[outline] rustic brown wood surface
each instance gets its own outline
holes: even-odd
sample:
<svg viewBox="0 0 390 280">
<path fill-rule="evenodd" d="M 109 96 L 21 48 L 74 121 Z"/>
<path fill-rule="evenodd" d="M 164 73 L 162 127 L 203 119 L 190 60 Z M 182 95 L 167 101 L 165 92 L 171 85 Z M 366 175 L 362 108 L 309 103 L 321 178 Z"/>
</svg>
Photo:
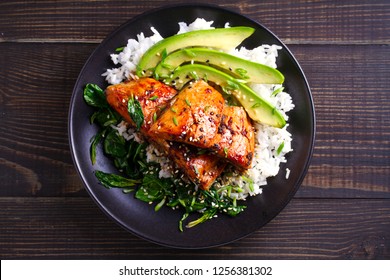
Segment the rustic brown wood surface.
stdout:
<svg viewBox="0 0 390 280">
<path fill-rule="evenodd" d="M 390 5 L 389 1 L 253 1 L 198 1 L 198 3 L 212 3 L 240 12 L 265 25 L 289 46 L 303 68 L 311 87 L 316 108 L 317 125 L 316 142 L 311 166 L 301 187 L 289 205 L 271 222 L 247 238 L 222 247 L 193 251 L 171 249 L 152 244 L 128 233 L 104 215 L 87 194 L 73 164 L 69 150 L 67 128 L 68 109 L 73 87 L 83 65 L 91 53 L 110 32 L 129 19 L 147 10 L 183 1 L 9 1 L 0 2 L 0 258 L 5 259 L 53 258 L 58 259 L 80 258 L 151 259 L 201 258 L 207 259 L 390 259 Z"/>
</svg>

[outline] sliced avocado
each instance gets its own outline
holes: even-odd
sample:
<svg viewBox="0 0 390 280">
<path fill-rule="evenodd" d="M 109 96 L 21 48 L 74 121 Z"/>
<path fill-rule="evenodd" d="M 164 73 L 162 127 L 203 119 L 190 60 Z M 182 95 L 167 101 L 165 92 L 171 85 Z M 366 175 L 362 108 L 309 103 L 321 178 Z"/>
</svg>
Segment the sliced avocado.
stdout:
<svg viewBox="0 0 390 280">
<path fill-rule="evenodd" d="M 187 64 L 177 68 L 170 77 L 165 79 L 164 82 L 173 86 L 179 90 L 188 82 L 192 80 L 204 79 L 204 80 L 212 82 L 220 86 L 226 92 L 233 94 L 236 98 L 246 110 L 250 118 L 257 122 L 267 124 L 279 128 L 283 127 L 286 123 L 285 119 L 279 110 L 254 92 L 251 88 L 243 84 L 233 77 L 223 72 L 209 66 L 198 64 Z"/>
<path fill-rule="evenodd" d="M 173 52 L 164 58 L 155 68 L 155 75 L 161 78 L 166 77 L 177 67 L 187 62 L 195 62 L 213 66 L 231 73 L 229 74 L 245 81 L 266 84 L 282 84 L 284 81 L 284 76 L 278 70 L 268 66 L 240 58 L 220 51 L 204 48 L 186 48 Z"/>
<path fill-rule="evenodd" d="M 151 71 L 160 61 L 164 52 L 168 54 L 176 50 L 192 46 L 199 46 L 210 47 L 218 49 L 227 50 L 237 47 L 243 40 L 253 34 L 254 28 L 242 26 L 237 27 L 221 28 L 192 31 L 168 37 L 158 42 L 146 51 L 142 57 L 137 67 L 137 71 L 136 72 L 139 77 L 151 75 Z"/>
</svg>

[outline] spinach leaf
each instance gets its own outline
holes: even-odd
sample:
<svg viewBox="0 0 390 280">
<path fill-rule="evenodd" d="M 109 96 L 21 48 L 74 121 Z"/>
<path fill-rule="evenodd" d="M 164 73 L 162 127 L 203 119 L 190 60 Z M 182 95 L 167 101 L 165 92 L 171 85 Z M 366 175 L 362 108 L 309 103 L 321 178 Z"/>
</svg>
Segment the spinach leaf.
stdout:
<svg viewBox="0 0 390 280">
<path fill-rule="evenodd" d="M 147 162 L 146 157 L 146 149 L 147 143 L 139 143 L 133 140 L 129 140 L 127 143 L 127 154 L 123 157 L 114 159 L 114 162 L 117 168 L 122 171 L 131 178 L 142 178 L 145 171 L 146 173 L 148 166 L 151 164 Z"/>
<path fill-rule="evenodd" d="M 91 138 L 90 155 L 91 161 L 93 165 L 96 163 L 96 154 L 97 146 L 100 142 L 104 136 L 105 130 L 100 130 L 96 135 Z"/>
<path fill-rule="evenodd" d="M 129 115 L 136 125 L 137 130 L 139 130 L 142 125 L 144 121 L 144 117 L 143 113 L 142 108 L 138 100 L 134 98 L 130 98 L 128 101 L 128 111 Z"/>
<path fill-rule="evenodd" d="M 125 148 L 126 143 L 123 137 L 120 136 L 115 130 L 111 130 L 107 135 L 104 140 L 104 150 L 106 154 L 111 155 L 115 157 L 122 157 L 126 155 L 127 151 L 126 146 Z"/>
<path fill-rule="evenodd" d="M 91 118 L 90 119 L 91 124 L 96 122 L 98 124 L 103 127 L 104 127 L 108 126 L 112 124 L 114 125 L 118 123 L 122 120 L 121 116 L 110 108 L 108 107 L 106 108 L 101 108 L 92 114 Z"/>
<path fill-rule="evenodd" d="M 95 175 L 102 185 L 109 189 L 112 188 L 125 188 L 134 187 L 142 181 L 139 180 L 129 179 L 119 175 L 107 173 L 97 170 L 96 172 L 95 170 Z"/>
<path fill-rule="evenodd" d="M 150 172 L 144 176 L 141 186 L 136 193 L 136 198 L 146 202 L 152 202 L 164 199 L 168 195 L 172 195 L 172 188 L 173 186 L 171 180 L 164 178 L 159 178 L 158 173 Z"/>
<path fill-rule="evenodd" d="M 98 85 L 89 83 L 85 86 L 83 94 L 84 99 L 88 105 L 95 107 L 102 108 L 108 107 L 108 104 L 106 100 L 104 92 Z"/>
</svg>

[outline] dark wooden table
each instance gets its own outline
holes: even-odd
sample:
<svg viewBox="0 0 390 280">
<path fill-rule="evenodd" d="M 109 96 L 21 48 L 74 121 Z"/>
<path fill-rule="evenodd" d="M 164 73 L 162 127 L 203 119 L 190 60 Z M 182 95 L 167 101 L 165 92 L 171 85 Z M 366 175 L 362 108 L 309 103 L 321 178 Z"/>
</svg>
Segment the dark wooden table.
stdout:
<svg viewBox="0 0 390 280">
<path fill-rule="evenodd" d="M 390 259 L 390 4 L 388 0 L 344 1 L 252 1 L 197 1 L 203 3 L 219 4 L 248 16 L 268 27 L 286 43 L 301 64 L 311 87 L 316 108 L 317 124 L 316 144 L 311 166 L 302 186 L 289 205 L 270 223 L 248 237 L 224 247 L 192 251 L 172 249 L 152 244 L 128 233 L 104 215 L 87 194 L 72 162 L 68 142 L 67 126 L 68 108 L 74 84 L 85 61 L 103 38 L 125 21 L 149 9 L 183 1 L 72 1 L 68 0 L 50 1 L 6 1 L 0 2 L 0 259 L 85 259 L 113 258 L 118 259 L 175 259 L 179 258 L 212 259 Z"/>
</svg>

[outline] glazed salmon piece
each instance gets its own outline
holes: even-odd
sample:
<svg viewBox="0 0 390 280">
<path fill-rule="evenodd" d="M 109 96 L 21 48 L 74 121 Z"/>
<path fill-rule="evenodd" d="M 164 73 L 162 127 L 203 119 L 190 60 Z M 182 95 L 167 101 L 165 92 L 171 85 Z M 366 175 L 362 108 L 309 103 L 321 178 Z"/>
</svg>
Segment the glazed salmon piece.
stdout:
<svg viewBox="0 0 390 280">
<path fill-rule="evenodd" d="M 175 89 L 161 82 L 151 78 L 143 78 L 141 79 L 128 81 L 107 87 L 106 92 L 106 98 L 111 107 L 115 109 L 126 121 L 132 125 L 135 125 L 132 119 L 130 118 L 127 107 L 129 98 L 133 97 L 138 100 L 142 108 L 144 119 L 144 123 L 141 127 L 141 131 L 147 132 L 152 124 L 153 122 L 167 105 L 168 103 L 177 93 Z"/>
<path fill-rule="evenodd" d="M 204 190 L 208 190 L 217 177 L 221 174 L 227 163 L 212 155 L 202 154 L 200 156 L 195 148 L 182 144 L 167 141 L 161 138 L 159 134 L 153 134 L 149 133 L 149 129 L 155 120 L 169 103 L 176 94 L 176 90 L 160 82 L 150 78 L 144 78 L 137 80 L 129 81 L 115 85 L 109 86 L 106 90 L 106 97 L 109 104 L 113 108 L 129 123 L 134 126 L 135 125 L 128 113 L 127 106 L 129 98 L 135 97 L 140 103 L 144 116 L 144 123 L 141 127 L 141 132 L 148 141 L 152 143 L 160 150 L 167 155 L 182 172 L 192 181 Z"/>
<path fill-rule="evenodd" d="M 228 161 L 224 161 L 212 154 L 199 154 L 199 149 L 193 146 L 177 142 L 170 142 L 160 139 L 156 139 L 152 142 L 159 148 L 164 149 L 169 158 L 175 163 L 176 167 L 180 169 L 188 178 L 202 189 L 205 190 L 209 190 L 212 184 L 223 171 Z"/>
<path fill-rule="evenodd" d="M 222 111 L 224 106 L 224 99 L 220 92 L 219 92 L 202 80 L 199 80 L 187 86 L 172 100 L 170 108 L 167 108 L 150 128 L 150 134 L 154 134 L 166 140 L 185 143 L 202 148 L 208 148 L 214 143 L 213 140 L 217 133 L 221 118 Z"/>
<path fill-rule="evenodd" d="M 254 150 L 255 143 L 254 134 L 254 129 L 250 119 L 243 107 L 231 106 L 225 106 L 222 115 L 221 122 L 219 126 L 218 131 L 211 149 L 220 157 L 226 158 L 230 162 L 236 166 L 243 169 L 247 169 L 251 166 Z"/>
<path fill-rule="evenodd" d="M 170 158 L 174 157 L 177 165 L 189 178 L 203 190 L 208 190 L 212 184 L 216 179 L 223 171 L 228 162 L 221 160 L 213 155 L 209 154 L 197 154 L 198 150 L 188 145 L 176 142 L 172 148 L 171 146 Z"/>
</svg>

